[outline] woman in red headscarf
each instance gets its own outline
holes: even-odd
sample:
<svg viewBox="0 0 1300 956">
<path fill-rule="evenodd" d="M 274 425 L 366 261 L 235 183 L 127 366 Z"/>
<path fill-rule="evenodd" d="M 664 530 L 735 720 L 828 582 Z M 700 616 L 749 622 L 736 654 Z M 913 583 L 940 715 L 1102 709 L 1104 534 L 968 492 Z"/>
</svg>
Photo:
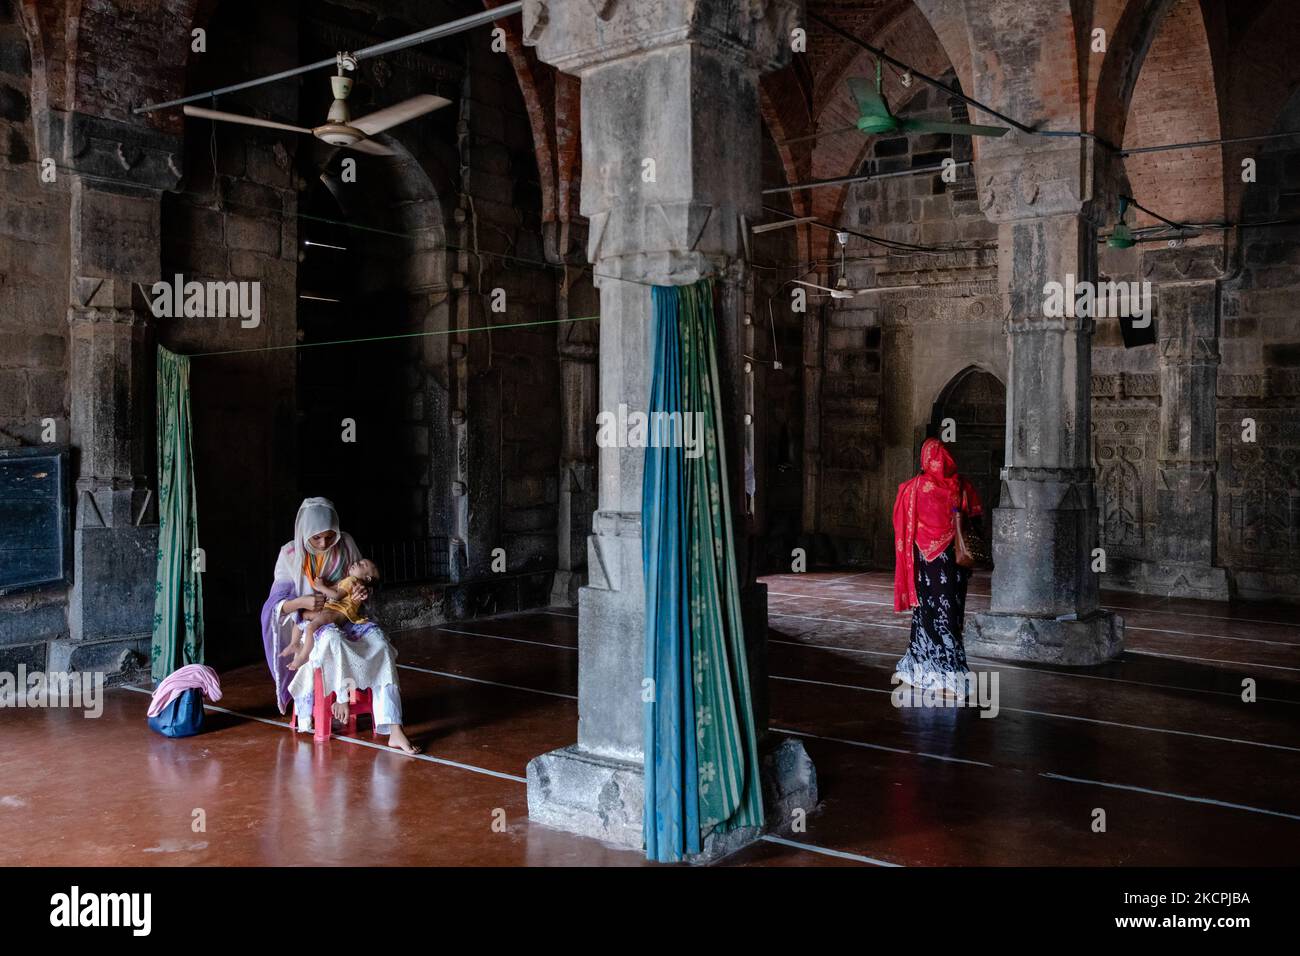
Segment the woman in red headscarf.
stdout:
<svg viewBox="0 0 1300 956">
<path fill-rule="evenodd" d="M 956 464 L 943 441 L 929 437 L 921 448 L 921 473 L 900 485 L 892 514 L 895 537 L 895 611 L 912 611 L 911 639 L 907 651 L 896 667 L 896 675 L 904 682 L 923 689 L 937 688 L 950 695 L 964 696 L 968 671 L 962 638 L 966 592 L 971 571 L 955 563 L 955 522 L 959 513 L 975 518 L 983 514 L 983 506 L 972 484 L 957 473 Z"/>
</svg>

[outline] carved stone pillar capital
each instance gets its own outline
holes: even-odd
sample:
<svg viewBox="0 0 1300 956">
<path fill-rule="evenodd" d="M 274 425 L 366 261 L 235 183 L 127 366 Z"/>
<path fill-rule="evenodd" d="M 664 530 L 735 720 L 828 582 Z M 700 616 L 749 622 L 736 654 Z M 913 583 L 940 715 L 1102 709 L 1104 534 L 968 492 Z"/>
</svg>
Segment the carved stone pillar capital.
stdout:
<svg viewBox="0 0 1300 956">
<path fill-rule="evenodd" d="M 744 253 L 744 219 L 760 215 L 758 76 L 789 61 L 791 31 L 801 20 L 800 0 L 603 0 L 532 0 L 525 6 L 525 37 L 543 60 L 583 78 L 581 213 L 589 219 L 588 256 L 599 276 L 614 271 L 608 260 L 623 260 L 618 274 L 654 284 L 684 284 L 727 268 Z"/>
<path fill-rule="evenodd" d="M 182 137 L 142 123 L 128 123 L 73 111 L 45 110 L 34 119 L 39 153 L 56 159 L 60 177 L 69 172 L 80 179 L 122 187 L 132 186 L 155 191 L 169 191 L 177 188 L 183 173 Z"/>
<path fill-rule="evenodd" d="M 566 73 L 580 74 L 612 61 L 684 43 L 693 43 L 734 57 L 760 73 L 777 69 L 790 62 L 790 32 L 802 23 L 803 0 L 741 0 L 732 3 L 715 0 L 525 0 L 523 15 L 524 43 L 536 46 L 539 57 Z"/>
<path fill-rule="evenodd" d="M 1084 217 L 1095 228 L 1112 220 L 1121 186 L 1120 169 L 1112 153 L 1089 139 L 1061 137 L 1038 138 L 1012 132 L 1003 140 L 982 146 L 975 167 L 980 206 L 990 220 L 1001 223 L 1068 215 Z"/>
<path fill-rule="evenodd" d="M 1206 245 L 1170 247 L 1153 244 L 1142 250 L 1139 268 L 1142 279 L 1155 283 L 1214 282 L 1229 278 L 1229 267 L 1226 244 L 1221 241 Z"/>
</svg>

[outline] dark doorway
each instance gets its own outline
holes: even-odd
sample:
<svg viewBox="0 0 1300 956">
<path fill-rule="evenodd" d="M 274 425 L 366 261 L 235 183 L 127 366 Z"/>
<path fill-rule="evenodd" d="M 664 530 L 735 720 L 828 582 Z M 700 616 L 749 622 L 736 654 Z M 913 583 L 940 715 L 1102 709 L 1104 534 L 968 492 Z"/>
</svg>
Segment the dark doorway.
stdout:
<svg viewBox="0 0 1300 956">
<path fill-rule="evenodd" d="M 1005 386 L 995 375 L 975 367 L 970 367 L 957 374 L 943 390 L 933 407 L 931 422 L 927 429 L 927 436 L 945 437 L 944 419 L 952 419 L 951 433 L 956 439 L 948 443 L 961 473 L 973 483 L 987 511 L 997 505 L 1000 492 L 1000 470 L 1005 458 L 1005 423 L 1006 411 Z"/>
<path fill-rule="evenodd" d="M 446 578 L 447 540 L 432 527 L 433 417 L 419 335 L 426 331 L 424 300 L 410 290 L 409 263 L 419 250 L 384 190 L 399 172 L 374 162 L 364 169 L 366 183 L 341 185 L 338 156 L 327 165 L 315 154 L 304 161 L 303 174 L 309 184 L 300 201 L 298 296 L 299 341 L 297 374 L 299 447 L 298 476 L 302 495 L 330 497 L 337 506 L 343 527 L 352 534 L 365 554 L 380 564 L 385 582 L 392 584 Z"/>
</svg>

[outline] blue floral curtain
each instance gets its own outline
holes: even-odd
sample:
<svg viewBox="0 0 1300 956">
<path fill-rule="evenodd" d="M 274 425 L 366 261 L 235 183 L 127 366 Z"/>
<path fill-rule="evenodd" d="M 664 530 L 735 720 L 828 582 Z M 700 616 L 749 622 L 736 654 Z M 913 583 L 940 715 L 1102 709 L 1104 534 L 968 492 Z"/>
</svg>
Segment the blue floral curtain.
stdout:
<svg viewBox="0 0 1300 956">
<path fill-rule="evenodd" d="M 157 360 L 157 441 L 159 530 L 151 658 L 152 678 L 160 681 L 182 665 L 203 662 L 202 580 L 199 573 L 197 519 L 191 436 L 190 389 L 190 359 L 159 346 Z"/>
<path fill-rule="evenodd" d="M 653 700 L 647 703 L 645 719 L 645 837 L 647 858 L 670 863 L 699 852 L 708 833 L 763 824 L 756 732 L 746 655 L 727 480 L 711 280 L 689 286 L 653 288 L 653 376 L 648 410 L 653 424 L 655 413 L 682 413 L 703 425 L 694 437 L 703 443 L 703 453 L 694 457 L 683 447 L 648 447 L 645 455 L 642 514 L 646 612 L 646 674 L 653 682 Z"/>
</svg>

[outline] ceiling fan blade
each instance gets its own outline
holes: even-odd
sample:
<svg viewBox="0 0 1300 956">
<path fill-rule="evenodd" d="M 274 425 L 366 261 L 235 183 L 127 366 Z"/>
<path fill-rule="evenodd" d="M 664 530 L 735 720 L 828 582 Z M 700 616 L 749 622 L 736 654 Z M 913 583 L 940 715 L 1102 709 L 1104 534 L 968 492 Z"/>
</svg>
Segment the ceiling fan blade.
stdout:
<svg viewBox="0 0 1300 956">
<path fill-rule="evenodd" d="M 879 116 L 888 117 L 892 115 L 883 96 L 874 83 L 863 77 L 850 77 L 847 82 L 851 92 L 858 105 L 860 112 L 863 116 Z"/>
<path fill-rule="evenodd" d="M 236 114 L 189 105 L 184 105 L 183 110 L 185 115 L 213 120 L 287 131 L 310 134 L 310 129 L 258 118 Z"/>
<path fill-rule="evenodd" d="M 800 136 L 783 140 L 777 145 L 784 145 L 818 139 L 850 132 L 860 132 L 859 126 L 855 125 Z"/>
<path fill-rule="evenodd" d="M 801 217 L 775 222 L 756 225 L 752 226 L 751 230 L 753 234 L 760 234 L 816 221 L 817 217 L 813 216 Z"/>
<path fill-rule="evenodd" d="M 793 282 L 802 285 L 828 293 L 833 294 L 836 290 L 816 284 L 797 279 Z"/>
<path fill-rule="evenodd" d="M 901 128 L 908 132 L 948 133 L 958 135 L 999 137 L 1007 133 L 1009 128 L 984 125 L 933 121 L 916 119 L 902 121 Z"/>
<path fill-rule="evenodd" d="M 373 135 L 450 104 L 450 99 L 430 94 L 421 94 L 351 121 L 349 125 L 369 135 Z"/>
<path fill-rule="evenodd" d="M 349 148 L 364 153 L 377 156 L 391 156 L 395 155 L 395 151 L 375 141 L 368 139 L 360 139 L 349 144 L 345 144 L 345 148 Z"/>
</svg>

